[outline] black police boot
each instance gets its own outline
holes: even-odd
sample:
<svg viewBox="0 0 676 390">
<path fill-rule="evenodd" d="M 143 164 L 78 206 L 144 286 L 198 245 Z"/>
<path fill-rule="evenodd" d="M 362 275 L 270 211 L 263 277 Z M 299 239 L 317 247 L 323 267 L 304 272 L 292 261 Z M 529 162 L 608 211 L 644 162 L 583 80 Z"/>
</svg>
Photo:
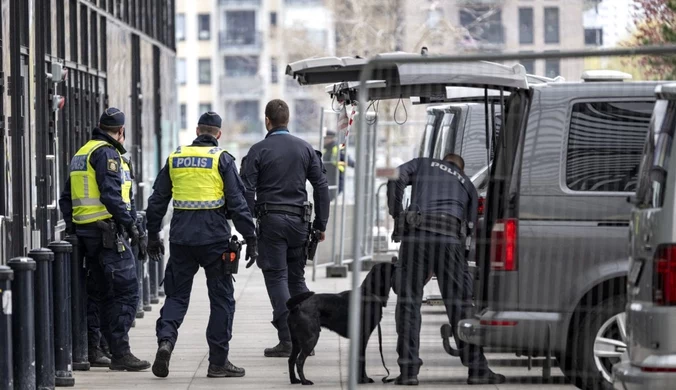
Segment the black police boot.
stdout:
<svg viewBox="0 0 676 390">
<path fill-rule="evenodd" d="M 100 349 L 104 356 L 108 358 L 108 359 L 112 359 L 112 355 L 110 351 L 109 347 L 106 341 L 102 337 L 100 345 Z"/>
<path fill-rule="evenodd" d="M 242 368 L 234 366 L 228 359 L 224 366 L 219 366 L 212 364 L 209 365 L 208 370 L 207 377 L 213 378 L 236 377 L 243 377 L 245 374 L 245 370 Z"/>
<path fill-rule="evenodd" d="M 168 341 L 162 341 L 159 346 L 154 363 L 152 367 L 152 371 L 155 376 L 163 378 L 168 376 L 169 370 L 169 364 L 173 348 L 172 344 Z"/>
<path fill-rule="evenodd" d="M 111 361 L 100 349 L 93 346 L 89 346 L 88 353 L 88 360 L 91 367 L 110 367 Z"/>
<path fill-rule="evenodd" d="M 478 384 L 499 384 L 504 383 L 506 379 L 504 375 L 493 373 L 488 367 L 481 369 L 470 369 L 469 372 L 467 383 L 471 385 Z"/>
<path fill-rule="evenodd" d="M 404 376 L 400 375 L 394 381 L 395 385 L 416 386 L 419 384 L 418 378 L 414 375 L 410 376 Z"/>
<path fill-rule="evenodd" d="M 269 348 L 264 349 L 264 357 L 289 357 L 291 353 L 292 347 L 292 342 L 280 342 L 275 347 Z"/>
<path fill-rule="evenodd" d="M 119 371 L 139 371 L 147 369 L 151 366 L 149 362 L 144 360 L 141 360 L 136 357 L 129 351 L 127 354 L 120 358 L 113 357 L 110 366 L 110 370 Z"/>
</svg>

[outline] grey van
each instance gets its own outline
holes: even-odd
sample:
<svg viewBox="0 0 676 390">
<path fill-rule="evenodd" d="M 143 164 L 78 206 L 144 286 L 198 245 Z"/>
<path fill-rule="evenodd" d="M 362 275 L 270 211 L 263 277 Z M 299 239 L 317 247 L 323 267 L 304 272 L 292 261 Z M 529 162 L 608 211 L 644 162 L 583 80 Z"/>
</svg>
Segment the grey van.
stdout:
<svg viewBox="0 0 676 390">
<path fill-rule="evenodd" d="M 676 389 L 676 341 L 674 329 L 676 329 L 676 225 L 676 159 L 670 159 L 673 140 L 676 135 L 676 83 L 657 87 L 656 92 L 657 98 L 649 133 L 646 140 L 637 193 L 633 200 L 634 205 L 629 230 L 630 246 L 630 259 L 627 283 L 626 329 L 621 333 L 628 345 L 628 354 L 622 351 L 622 362 L 614 368 L 615 388 L 624 390 L 635 389 Z"/>
<path fill-rule="evenodd" d="M 586 77 L 584 82 L 530 83 L 522 66 L 509 67 L 483 62 L 470 63 L 408 62 L 399 54 L 373 64 L 373 80 L 384 80 L 386 87 L 368 90 L 368 100 L 426 95 L 437 96 L 448 86 L 497 89 L 508 92 L 488 180 L 483 235 L 477 243 L 476 316 L 460 321 L 456 334 L 465 341 L 530 357 L 545 357 L 543 375 L 550 376 L 552 358 L 556 357 L 562 370 L 576 386 L 586 389 L 611 387 L 612 366 L 619 362 L 626 347 L 621 338 L 629 264 L 626 244 L 630 210 L 626 197 L 635 193 L 639 165 L 655 99 L 654 90 L 658 83 L 610 81 L 603 74 Z M 363 66 L 352 59 L 303 60 L 289 65 L 286 71 L 302 84 L 356 80 Z"/>
<path fill-rule="evenodd" d="M 483 236 L 478 249 L 478 278 L 475 285 L 479 310 L 476 317 L 458 323 L 459 337 L 465 341 L 515 352 L 525 356 L 545 356 L 545 375 L 548 376 L 550 357 L 556 357 L 563 371 L 577 387 L 586 389 L 611 387 L 612 366 L 620 361 L 626 347 L 623 340 L 626 275 L 629 268 L 626 241 L 630 210 L 625 198 L 635 192 L 643 145 L 655 100 L 653 82 L 569 82 L 532 86 L 527 90 L 512 94 L 506 106 L 506 126 L 497 141 L 496 153 L 490 173 Z"/>
</svg>

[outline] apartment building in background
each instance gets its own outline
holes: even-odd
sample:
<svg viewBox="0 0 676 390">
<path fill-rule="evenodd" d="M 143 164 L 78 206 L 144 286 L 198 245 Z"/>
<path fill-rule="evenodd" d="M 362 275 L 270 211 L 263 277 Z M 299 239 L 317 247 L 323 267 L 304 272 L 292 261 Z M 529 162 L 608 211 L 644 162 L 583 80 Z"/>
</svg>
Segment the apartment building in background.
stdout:
<svg viewBox="0 0 676 390">
<path fill-rule="evenodd" d="M 217 111 L 223 118 L 224 135 L 221 141 L 236 157 L 265 136 L 264 115 L 265 103 L 274 98 L 284 99 L 290 106 L 292 121 L 290 126 L 295 133 L 315 135 L 318 131 L 321 100 L 328 100 L 325 93 L 319 94 L 316 89 L 300 88 L 294 83 L 285 81 L 285 68 L 287 63 L 305 56 L 335 54 L 335 36 L 331 13 L 322 0 L 220 0 L 198 1 L 177 0 L 177 62 L 182 143 L 190 142 L 194 134 L 193 130 L 200 114 L 208 110 Z"/>
<path fill-rule="evenodd" d="M 585 48 L 585 33 L 583 25 L 584 0 L 458 0 L 454 1 L 422 0 L 406 2 L 406 50 L 419 51 L 422 46 L 427 46 L 431 53 L 458 53 L 479 52 L 483 53 L 518 52 L 526 53 L 539 52 L 552 52 Z M 560 75 L 570 81 L 579 80 L 584 69 L 583 60 L 525 60 L 520 62 L 526 69 L 528 73 L 552 77 Z"/>
<path fill-rule="evenodd" d="M 634 0 L 587 0 L 587 6 L 583 18 L 583 23 L 585 30 L 585 45 L 592 47 L 602 47 L 607 48 L 616 46 L 623 41 L 629 38 L 635 27 L 634 22 Z"/>
</svg>

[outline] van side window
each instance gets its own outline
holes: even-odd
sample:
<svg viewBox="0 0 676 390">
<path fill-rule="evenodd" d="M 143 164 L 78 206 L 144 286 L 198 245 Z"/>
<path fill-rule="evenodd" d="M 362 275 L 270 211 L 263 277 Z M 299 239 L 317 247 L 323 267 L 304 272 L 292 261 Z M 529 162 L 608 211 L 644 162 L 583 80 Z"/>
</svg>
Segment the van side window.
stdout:
<svg viewBox="0 0 676 390">
<path fill-rule="evenodd" d="M 421 142 L 419 150 L 418 157 L 431 157 L 431 148 L 434 137 L 435 131 L 435 124 L 437 116 L 433 113 L 428 113 L 427 117 L 427 121 Z"/>
<path fill-rule="evenodd" d="M 637 178 L 646 134 L 648 130 L 654 102 L 605 101 L 607 102 L 589 102 L 577 103 L 573 105 L 568 142 L 566 169 L 566 184 L 571 190 L 578 191 L 605 192 L 635 192 L 637 185 Z"/>
</svg>

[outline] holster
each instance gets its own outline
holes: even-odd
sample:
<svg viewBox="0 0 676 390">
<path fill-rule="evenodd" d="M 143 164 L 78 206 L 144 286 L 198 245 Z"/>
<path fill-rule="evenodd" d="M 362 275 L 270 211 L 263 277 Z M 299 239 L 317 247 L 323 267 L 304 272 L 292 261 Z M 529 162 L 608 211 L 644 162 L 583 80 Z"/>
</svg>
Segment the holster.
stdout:
<svg viewBox="0 0 676 390">
<path fill-rule="evenodd" d="M 313 261 L 315 257 L 319 242 L 321 234 L 318 230 L 314 229 L 310 225 L 309 230 L 309 236 L 307 242 L 306 251 L 307 259 Z"/>
<path fill-rule="evenodd" d="M 229 241 L 228 250 L 221 255 L 221 259 L 223 266 L 223 275 L 229 275 L 238 274 L 239 262 L 241 256 L 242 242 L 238 240 L 238 236 L 233 235 Z"/>
<path fill-rule="evenodd" d="M 307 201 L 303 204 L 304 211 L 303 215 L 303 219 L 302 219 L 304 223 L 310 223 L 312 218 L 312 213 L 313 205 L 311 202 Z"/>
<path fill-rule="evenodd" d="M 102 243 L 104 248 L 108 249 L 112 249 L 116 248 L 117 234 L 117 228 L 115 223 L 111 220 L 106 220 L 104 221 L 99 221 L 95 222 L 96 226 L 101 230 L 102 236 Z"/>
</svg>

